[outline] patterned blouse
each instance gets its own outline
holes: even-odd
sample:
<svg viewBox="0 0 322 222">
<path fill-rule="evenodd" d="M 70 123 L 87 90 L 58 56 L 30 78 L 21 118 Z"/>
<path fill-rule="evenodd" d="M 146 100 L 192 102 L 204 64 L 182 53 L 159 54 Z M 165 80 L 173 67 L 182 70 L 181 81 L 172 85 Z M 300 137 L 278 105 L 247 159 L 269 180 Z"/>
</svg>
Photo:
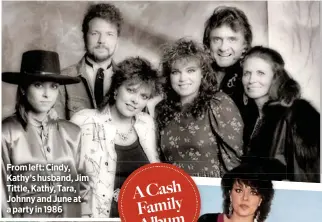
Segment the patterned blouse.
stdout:
<svg viewBox="0 0 322 222">
<path fill-rule="evenodd" d="M 183 169 L 192 176 L 215 177 L 222 177 L 225 172 L 239 165 L 239 159 L 242 155 L 243 139 L 243 122 L 237 107 L 229 96 L 222 92 L 218 92 L 214 97 L 205 113 L 196 119 L 190 114 L 185 114 L 181 112 L 176 113 L 173 119 L 160 133 L 160 144 L 162 153 L 167 162 L 171 163 Z"/>
</svg>

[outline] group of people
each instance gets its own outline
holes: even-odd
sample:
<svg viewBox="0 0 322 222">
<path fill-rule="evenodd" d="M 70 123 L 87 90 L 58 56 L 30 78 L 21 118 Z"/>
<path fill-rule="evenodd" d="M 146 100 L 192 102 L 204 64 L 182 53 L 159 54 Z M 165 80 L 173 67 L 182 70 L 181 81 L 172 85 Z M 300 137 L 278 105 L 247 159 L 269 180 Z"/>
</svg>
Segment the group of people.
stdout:
<svg viewBox="0 0 322 222">
<path fill-rule="evenodd" d="M 154 69 L 149 61 L 140 57 L 129 57 L 116 64 L 113 59 L 121 32 L 123 20 L 121 12 L 113 4 L 103 3 L 90 6 L 84 18 L 82 28 L 86 52 L 80 62 L 61 71 L 57 52 L 42 50 L 34 50 L 23 53 L 20 73 L 2 73 L 2 81 L 18 85 L 16 113 L 2 121 L 2 158 L 3 194 L 11 195 L 6 189 L 6 175 L 15 173 L 6 169 L 8 164 L 18 165 L 43 163 L 68 164 L 74 173 L 89 176 L 89 182 L 84 181 L 77 185 L 78 194 L 82 196 L 82 205 L 64 203 L 64 212 L 53 216 L 74 217 L 118 217 L 117 201 L 120 188 L 127 177 L 140 166 L 160 161 L 173 164 L 183 169 L 192 176 L 211 177 L 222 177 L 241 164 L 260 164 L 266 171 L 267 179 L 309 182 L 320 182 L 320 128 L 319 113 L 305 100 L 301 98 L 300 86 L 285 70 L 283 57 L 276 50 L 261 46 L 252 47 L 252 30 L 245 13 L 234 7 L 219 6 L 205 23 L 203 45 L 191 39 L 181 38 L 162 47 L 161 70 Z M 241 178 L 228 186 L 250 185 Z M 163 99 L 155 106 L 148 105 L 156 95 Z M 2 213 L 4 217 L 17 216 L 8 214 L 3 208 Z M 5 197 L 2 206 L 8 206 Z M 221 221 L 231 221 L 227 218 Z"/>
</svg>

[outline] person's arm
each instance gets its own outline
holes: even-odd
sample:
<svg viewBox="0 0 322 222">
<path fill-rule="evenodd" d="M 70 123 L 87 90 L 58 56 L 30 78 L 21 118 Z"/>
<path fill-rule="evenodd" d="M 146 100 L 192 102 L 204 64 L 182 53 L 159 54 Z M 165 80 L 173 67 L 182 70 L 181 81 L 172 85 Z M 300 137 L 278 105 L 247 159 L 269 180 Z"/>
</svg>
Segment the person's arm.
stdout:
<svg viewBox="0 0 322 222">
<path fill-rule="evenodd" d="M 116 128 L 108 122 L 106 115 L 102 115 L 98 116 L 97 110 L 91 109 L 84 109 L 74 114 L 71 119 L 72 122 L 80 126 L 82 130 L 82 139 L 80 157 L 80 171 L 85 171 L 85 174 L 90 173 L 91 186 L 88 194 L 87 205 L 83 204 L 83 217 L 89 216 L 85 211 L 87 206 L 92 212 L 92 217 L 108 216 L 110 213 L 101 212 L 102 209 L 110 209 L 111 205 L 111 201 L 113 197 L 117 156 L 114 144 L 114 140 L 116 133 Z M 99 201 L 95 201 L 99 197 L 96 195 L 105 195 L 104 203 L 100 203 Z M 104 183 L 98 182 L 99 181 L 104 181 Z M 92 153 L 93 149 L 95 153 Z M 95 184 L 98 186 L 93 186 Z"/>
<path fill-rule="evenodd" d="M 320 113 L 307 101 L 302 99 L 295 101 L 290 109 L 291 115 L 290 121 L 290 125 L 292 128 L 292 143 L 295 145 L 293 150 L 296 164 L 299 168 L 297 172 L 301 174 L 297 176 L 301 182 L 320 182 L 320 174 L 321 176 L 320 167 Z"/>
<path fill-rule="evenodd" d="M 80 195 L 82 200 L 81 205 L 81 212 L 82 218 L 88 218 L 92 216 L 92 195 L 93 195 L 91 187 L 89 183 L 89 181 L 83 181 L 79 183 L 80 187 Z M 78 173 L 82 175 L 86 176 L 85 152 L 86 147 L 82 144 L 83 138 L 81 137 L 82 133 L 83 132 L 80 132 L 80 136 L 77 155 L 76 156 L 76 161 Z M 70 121 L 75 124 L 81 127 L 84 121 L 84 116 L 77 113 L 72 117 Z"/>
<path fill-rule="evenodd" d="M 155 132 L 157 143 L 157 150 L 160 161 L 161 162 L 167 162 L 167 161 L 164 154 L 162 149 L 161 146 L 161 137 L 160 133 L 158 129 L 158 127 L 157 127 Z"/>
<path fill-rule="evenodd" d="M 138 134 L 140 143 L 144 150 L 150 162 L 151 163 L 160 162 L 159 153 L 158 155 L 157 146 L 157 138 L 156 129 L 154 121 L 154 119 L 148 114 L 142 112 L 137 115 L 136 116 L 136 122 L 134 126 Z"/>
<path fill-rule="evenodd" d="M 89 181 L 81 181 L 80 184 L 80 195 L 82 200 L 81 205 L 81 213 L 82 217 L 91 217 L 92 215 L 92 190 L 90 186 Z M 83 151 L 84 147 L 82 147 L 82 143 L 80 138 L 79 147 L 79 151 L 77 154 L 77 165 L 78 173 L 82 175 L 86 176 L 86 171 L 85 166 L 86 168 L 85 161 L 85 155 Z"/>
<path fill-rule="evenodd" d="M 223 170 L 227 171 L 239 165 L 241 160 L 240 159 L 243 154 L 243 130 L 244 126 L 242 118 L 238 109 L 231 98 L 226 94 L 222 92 L 218 92 L 215 97 L 211 104 L 210 120 L 213 131 L 216 135 L 219 151 L 220 158 L 222 163 Z"/>
<path fill-rule="evenodd" d="M 7 181 L 7 175 L 11 175 L 11 171 L 7 170 L 7 165 L 10 164 L 11 164 L 10 151 L 10 145 L 7 140 L 5 135 L 3 134 L 6 134 L 4 129 L 3 128 L 2 137 L 2 188 L 1 186 L 2 198 L 1 205 L 2 209 L 1 210 L 3 219 L 4 218 L 12 218 L 12 214 L 8 213 L 7 214 L 7 209 L 12 207 L 10 203 L 7 202 L 7 200 L 10 194 L 8 191 L 7 186 L 8 185 L 11 183 Z"/>
<path fill-rule="evenodd" d="M 163 100 L 162 96 L 157 96 L 149 100 L 146 108 L 147 109 L 147 113 L 153 117 L 154 119 L 156 116 L 156 111 L 155 113 L 156 106 L 157 106 L 159 102 Z"/>
</svg>

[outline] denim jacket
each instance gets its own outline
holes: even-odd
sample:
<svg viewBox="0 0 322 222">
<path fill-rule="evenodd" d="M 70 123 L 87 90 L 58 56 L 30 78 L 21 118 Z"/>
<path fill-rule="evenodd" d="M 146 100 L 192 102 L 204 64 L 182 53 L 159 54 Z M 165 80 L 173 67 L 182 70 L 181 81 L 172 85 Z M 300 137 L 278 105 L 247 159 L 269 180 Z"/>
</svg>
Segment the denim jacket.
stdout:
<svg viewBox="0 0 322 222">
<path fill-rule="evenodd" d="M 116 127 L 113 125 L 109 107 L 108 105 L 102 112 L 96 109 L 86 109 L 77 113 L 72 117 L 71 121 L 81 127 L 82 135 L 82 154 L 80 158 L 85 162 L 85 173 L 90 177 L 91 191 L 90 197 L 91 201 L 92 217 L 103 217 L 108 218 L 110 214 L 111 203 L 113 199 L 118 197 L 118 193 L 114 193 L 114 184 L 117 161 L 116 150 L 115 151 L 114 141 L 116 134 Z M 134 128 L 139 138 L 139 141 L 147 157 L 151 163 L 155 162 L 159 162 L 159 157 L 157 151 L 155 127 L 154 122 L 152 117 L 145 113 L 142 112 L 135 116 L 135 121 Z"/>
</svg>

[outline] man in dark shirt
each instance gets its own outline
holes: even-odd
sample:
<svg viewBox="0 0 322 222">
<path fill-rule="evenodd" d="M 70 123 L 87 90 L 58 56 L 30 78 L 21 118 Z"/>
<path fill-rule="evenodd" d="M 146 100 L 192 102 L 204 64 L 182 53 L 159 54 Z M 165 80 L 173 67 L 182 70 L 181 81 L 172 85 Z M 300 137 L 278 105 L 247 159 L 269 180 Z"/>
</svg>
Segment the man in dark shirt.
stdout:
<svg viewBox="0 0 322 222">
<path fill-rule="evenodd" d="M 234 7 L 218 6 L 210 17 L 207 21 L 206 20 L 203 41 L 204 46 L 210 53 L 214 61 L 212 65 L 216 74 L 219 89 L 226 93 L 232 98 L 239 109 L 244 120 L 245 120 L 247 99 L 244 93 L 242 82 L 242 69 L 240 65 L 240 61 L 243 56 L 251 46 L 252 40 L 252 30 L 247 18 L 243 11 Z"/>
</svg>

